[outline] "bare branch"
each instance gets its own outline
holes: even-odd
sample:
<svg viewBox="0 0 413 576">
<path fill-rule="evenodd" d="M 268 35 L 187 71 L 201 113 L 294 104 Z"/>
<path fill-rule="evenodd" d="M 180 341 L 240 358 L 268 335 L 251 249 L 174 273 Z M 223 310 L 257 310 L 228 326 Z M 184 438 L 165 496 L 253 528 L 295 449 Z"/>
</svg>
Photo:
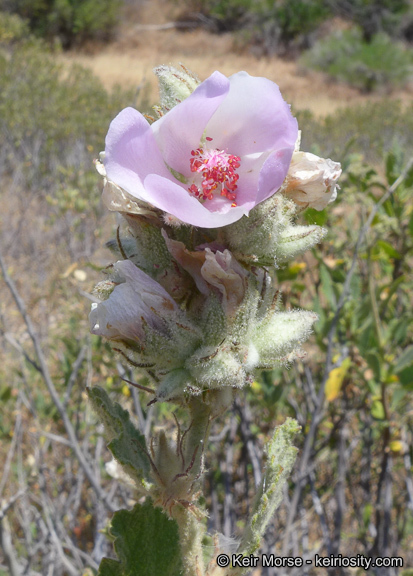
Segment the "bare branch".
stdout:
<svg viewBox="0 0 413 576">
<path fill-rule="evenodd" d="M 3 517 L 0 521 L 0 545 L 3 551 L 5 561 L 8 567 L 10 572 L 10 576 L 22 576 L 22 571 L 17 559 L 15 551 L 13 547 L 10 528 L 7 517 Z"/>
<path fill-rule="evenodd" d="M 17 402 L 16 409 L 17 414 L 14 428 L 12 441 L 3 467 L 3 474 L 0 483 L 0 499 L 8 479 L 8 477 L 10 472 L 11 464 L 15 451 L 17 442 L 20 435 L 21 423 L 22 419 L 20 409 L 20 402 Z"/>
<path fill-rule="evenodd" d="M 83 345 L 73 365 L 72 371 L 68 381 L 65 396 L 63 402 L 63 407 L 66 407 L 69 400 L 72 388 L 75 382 L 82 364 L 86 356 L 87 350 L 87 346 Z"/>
<path fill-rule="evenodd" d="M 23 318 L 34 347 L 38 360 L 41 373 L 49 393 L 61 417 L 70 441 L 73 450 L 91 485 L 100 499 L 105 503 L 109 510 L 113 511 L 117 510 L 112 503 L 108 501 L 107 496 L 103 491 L 98 483 L 92 470 L 88 463 L 84 454 L 81 449 L 72 425 L 66 413 L 64 406 L 61 402 L 53 382 L 37 335 L 24 303 L 20 296 L 14 283 L 7 271 L 2 257 L 0 252 L 0 265 L 5 282 L 13 297 L 20 313 Z"/>
</svg>

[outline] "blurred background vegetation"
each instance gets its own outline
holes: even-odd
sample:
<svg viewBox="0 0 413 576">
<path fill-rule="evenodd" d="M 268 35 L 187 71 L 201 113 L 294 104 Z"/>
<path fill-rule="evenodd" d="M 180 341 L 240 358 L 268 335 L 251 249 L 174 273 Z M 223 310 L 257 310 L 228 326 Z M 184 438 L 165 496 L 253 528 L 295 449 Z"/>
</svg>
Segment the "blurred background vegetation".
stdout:
<svg viewBox="0 0 413 576">
<path fill-rule="evenodd" d="M 315 81 L 315 98 L 331 92 L 340 105 L 325 114 L 294 105 L 302 133 L 302 149 L 342 162 L 344 171 L 337 201 L 321 213 L 308 209 L 299 218 L 328 227 L 330 233 L 317 250 L 278 272 L 285 306 L 313 309 L 320 315 L 314 336 L 307 346 L 308 358 L 290 368 L 265 373 L 239 397 L 227 419 L 217 424 L 207 456 L 206 488 L 210 530 L 235 538 L 245 516 L 265 458 L 261 448 L 275 425 L 292 415 L 302 424 L 301 457 L 266 541 L 266 551 L 311 557 L 316 553 L 404 557 L 404 569 L 372 571 L 380 576 L 413 574 L 413 328 L 411 267 L 413 258 L 413 170 L 403 171 L 413 153 L 412 63 L 413 5 L 407 0 L 197 0 L 186 2 L 158 2 L 149 19 L 144 14 L 145 4 L 115 0 L 1 0 L 0 7 L 0 193 L 2 201 L 0 243 L 6 273 L 13 281 L 35 327 L 32 331 L 3 280 L 0 305 L 0 345 L 4 356 L 0 368 L 0 454 L 4 465 L 0 477 L 0 575 L 94 574 L 102 556 L 111 554 L 111 545 L 104 533 L 113 509 L 130 505 L 134 495 L 122 482 L 110 478 L 103 465 L 109 460 L 100 429 L 85 399 L 85 385 L 103 384 L 120 403 L 129 408 L 146 434 L 155 420 L 173 428 L 172 407 L 163 405 L 147 408 L 144 394 L 126 386 L 119 376 L 145 381 L 143 375 L 129 370 L 104 342 L 88 333 L 89 294 L 111 257 L 103 245 L 116 229 L 113 215 L 107 215 L 100 202 L 100 181 L 92 163 L 102 148 L 110 120 L 127 104 L 148 112 L 152 103 L 145 81 L 137 86 L 126 78 L 117 88 L 92 73 L 87 64 L 105 50 L 123 53 L 130 44 L 137 63 L 151 51 L 151 61 L 169 53 L 168 60 L 191 59 L 193 42 L 197 41 L 204 68 L 212 72 L 221 58 L 236 73 L 232 59 L 252 72 L 266 66 L 287 98 L 305 78 L 304 102 Z M 356 242 L 372 211 L 376 211 L 361 242 Z M 394 184 L 394 192 L 377 208 L 377 203 Z M 41 346 L 47 367 L 46 374 L 37 346 Z M 268 568 L 266 574 L 281 575 L 283 571 Z M 166 23 L 172 30 L 159 40 Z M 344 570 L 330 573 L 345 576 L 351 573 Z M 87 467 L 78 458 L 79 452 L 85 456 Z M 290 86 L 286 74 L 294 68 Z M 217 56 L 223 37 L 225 50 Z"/>
</svg>

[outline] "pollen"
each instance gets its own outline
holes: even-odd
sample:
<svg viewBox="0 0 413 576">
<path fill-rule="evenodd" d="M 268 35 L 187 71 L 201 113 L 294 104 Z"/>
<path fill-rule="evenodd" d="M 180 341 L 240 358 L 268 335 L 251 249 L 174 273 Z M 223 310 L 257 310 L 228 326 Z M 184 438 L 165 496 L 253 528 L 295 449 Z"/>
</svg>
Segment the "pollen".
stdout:
<svg viewBox="0 0 413 576">
<path fill-rule="evenodd" d="M 237 172 L 241 162 L 240 157 L 227 153 L 223 150 L 204 148 L 201 147 L 191 151 L 190 170 L 198 176 L 187 190 L 201 201 L 212 200 L 215 194 L 219 194 L 227 198 L 231 203 L 232 208 L 236 206 L 236 198 L 237 182 L 239 179 Z M 212 138 L 206 137 L 207 142 L 211 142 Z"/>
</svg>

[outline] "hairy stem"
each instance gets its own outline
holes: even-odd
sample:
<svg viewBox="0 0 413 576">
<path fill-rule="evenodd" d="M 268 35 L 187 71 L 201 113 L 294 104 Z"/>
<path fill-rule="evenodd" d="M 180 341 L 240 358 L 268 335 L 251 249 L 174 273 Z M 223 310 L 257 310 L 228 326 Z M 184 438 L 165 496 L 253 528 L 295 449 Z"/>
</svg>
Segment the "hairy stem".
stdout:
<svg viewBox="0 0 413 576">
<path fill-rule="evenodd" d="M 202 520 L 203 512 L 198 508 L 197 501 L 198 482 L 204 471 L 204 448 L 210 432 L 211 416 L 211 407 L 200 399 L 194 398 L 189 401 L 190 425 L 178 440 L 180 453 L 185 467 L 185 475 L 193 479 L 185 501 L 180 500 L 171 510 L 171 514 L 178 524 L 182 556 L 184 565 L 184 576 L 203 576 L 205 572 L 202 551 L 202 540 L 205 530 L 205 526 Z"/>
<path fill-rule="evenodd" d="M 182 505 L 174 507 L 173 516 L 177 522 L 179 530 L 180 543 L 184 569 L 184 576 L 203 576 L 205 572 L 204 567 L 202 548 L 202 540 L 205 529 L 202 523 L 196 517 L 190 508 L 186 508 Z"/>
</svg>

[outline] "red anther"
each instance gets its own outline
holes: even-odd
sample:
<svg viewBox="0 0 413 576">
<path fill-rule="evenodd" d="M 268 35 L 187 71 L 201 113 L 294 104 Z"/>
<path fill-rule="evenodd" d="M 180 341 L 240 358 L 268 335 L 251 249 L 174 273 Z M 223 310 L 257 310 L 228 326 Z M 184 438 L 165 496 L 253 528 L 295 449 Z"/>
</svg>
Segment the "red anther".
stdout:
<svg viewBox="0 0 413 576">
<path fill-rule="evenodd" d="M 240 157 L 228 154 L 222 150 L 197 148 L 199 149 L 191 151 L 190 168 L 191 172 L 202 175 L 202 180 L 198 186 L 194 183 L 187 189 L 197 197 L 202 200 L 212 200 L 215 192 L 220 185 L 219 194 L 225 197 L 232 202 L 236 197 L 237 182 L 240 176 L 235 172 L 240 165 Z M 213 139 L 206 136 L 207 142 Z"/>
<path fill-rule="evenodd" d="M 208 141 L 212 141 L 214 139 L 210 137 L 206 137 L 207 142 Z"/>
</svg>

